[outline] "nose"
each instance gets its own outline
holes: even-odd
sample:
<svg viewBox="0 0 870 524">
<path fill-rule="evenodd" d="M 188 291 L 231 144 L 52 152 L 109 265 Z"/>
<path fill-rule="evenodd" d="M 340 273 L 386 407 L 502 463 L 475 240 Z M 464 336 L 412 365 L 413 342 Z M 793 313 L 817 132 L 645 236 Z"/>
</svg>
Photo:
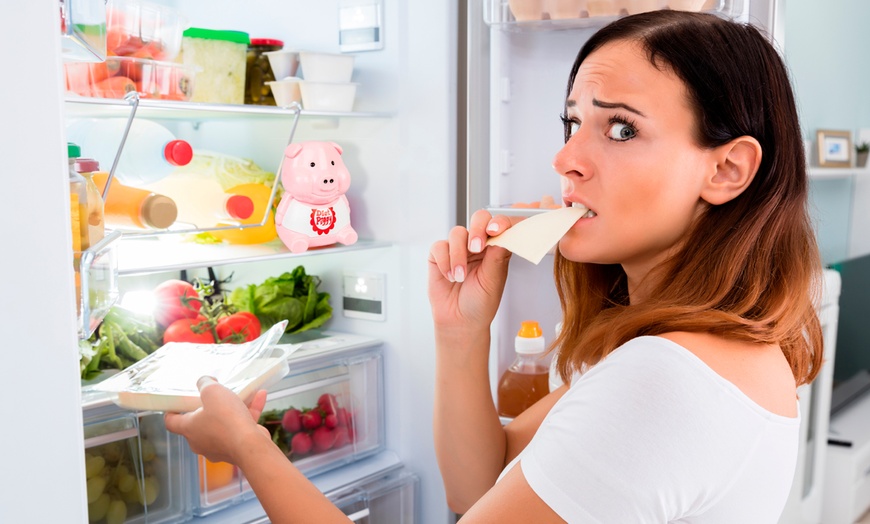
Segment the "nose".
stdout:
<svg viewBox="0 0 870 524">
<path fill-rule="evenodd" d="M 553 168 L 559 175 L 571 178 L 576 177 L 587 178 L 590 172 L 588 161 L 588 155 L 584 152 L 583 142 L 579 131 L 568 140 L 556 154 L 552 164 Z"/>
<path fill-rule="evenodd" d="M 333 184 L 334 183 L 334 179 L 332 178 L 324 178 L 321 182 L 325 185 Z"/>
</svg>

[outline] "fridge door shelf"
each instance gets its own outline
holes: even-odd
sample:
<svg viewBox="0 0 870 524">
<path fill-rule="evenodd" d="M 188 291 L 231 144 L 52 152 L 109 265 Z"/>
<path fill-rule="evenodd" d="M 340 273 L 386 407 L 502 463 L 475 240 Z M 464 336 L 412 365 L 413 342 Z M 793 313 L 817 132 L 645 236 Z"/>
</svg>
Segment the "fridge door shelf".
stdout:
<svg viewBox="0 0 870 524">
<path fill-rule="evenodd" d="M 97 62 L 105 60 L 107 27 L 105 0 L 59 0 L 61 25 L 60 32 L 62 45 L 63 59 L 71 61 Z"/>
<path fill-rule="evenodd" d="M 95 245 L 84 251 L 76 253 L 74 259 L 76 266 L 76 278 L 80 280 L 80 296 L 77 297 L 78 306 L 78 330 L 79 338 L 83 340 L 89 338 L 119 297 L 118 280 L 118 247 L 121 236 L 120 232 L 112 232 Z"/>
<path fill-rule="evenodd" d="M 241 245 L 219 244 L 200 244 L 180 238 L 176 234 L 160 237 L 136 238 L 125 238 L 118 249 L 118 271 L 121 276 L 125 276 L 186 269 L 213 267 L 222 265 L 290 258 L 334 254 L 360 250 L 389 248 L 391 243 L 369 240 L 360 240 L 349 246 L 338 244 L 312 249 L 302 253 L 292 254 L 281 241 L 277 240 L 262 244 Z"/>
<path fill-rule="evenodd" d="M 586 6 L 587 2 L 577 2 L 577 6 L 583 6 L 582 17 L 570 18 L 552 19 L 547 11 L 549 2 L 545 0 L 516 0 L 516 4 L 526 4 L 528 8 L 537 6 L 540 13 L 540 18 L 522 16 L 519 21 L 512 11 L 510 4 L 515 0 L 483 0 L 484 20 L 488 25 L 510 31 L 562 30 L 568 29 L 599 28 L 627 14 L 628 2 L 624 0 L 610 0 L 610 4 L 618 11 L 619 15 L 603 16 L 590 16 Z M 708 0 L 704 2 L 688 2 L 689 4 L 700 3 L 700 11 L 712 13 L 727 17 L 735 17 L 742 12 L 744 0 Z"/>
<path fill-rule="evenodd" d="M 166 432 L 161 414 L 150 413 L 134 414 L 115 408 L 84 411 L 84 448 L 86 468 L 89 520 L 99 524 L 110 521 L 122 521 L 129 524 L 181 522 L 189 519 L 190 515 L 184 494 L 185 487 L 178 481 L 181 470 L 181 438 Z"/>
<path fill-rule="evenodd" d="M 293 118 L 296 113 L 296 109 L 257 105 L 216 104 L 153 99 L 141 99 L 137 111 L 140 117 L 167 120 L 195 121 L 241 119 L 273 119 L 277 120 Z M 67 116 L 71 118 L 100 117 L 123 117 L 129 115 L 129 104 L 121 99 L 112 99 L 85 97 L 68 94 L 65 99 Z M 306 119 L 369 118 L 392 118 L 395 114 L 386 112 L 366 112 L 352 111 L 348 112 L 316 111 L 301 109 L 300 117 Z"/>
<path fill-rule="evenodd" d="M 322 340 L 303 343 L 303 355 L 289 360 L 291 370 L 281 382 L 269 389 L 267 403 L 260 421 L 271 433 L 275 442 L 301 472 L 310 477 L 359 460 L 382 451 L 384 446 L 382 349 L 365 345 L 379 343 L 373 339 L 365 339 L 350 350 L 330 349 Z M 193 470 L 190 474 L 193 497 L 193 513 L 198 516 L 207 515 L 253 498 L 253 491 L 241 473 L 231 466 L 210 463 L 191 452 Z"/>
</svg>

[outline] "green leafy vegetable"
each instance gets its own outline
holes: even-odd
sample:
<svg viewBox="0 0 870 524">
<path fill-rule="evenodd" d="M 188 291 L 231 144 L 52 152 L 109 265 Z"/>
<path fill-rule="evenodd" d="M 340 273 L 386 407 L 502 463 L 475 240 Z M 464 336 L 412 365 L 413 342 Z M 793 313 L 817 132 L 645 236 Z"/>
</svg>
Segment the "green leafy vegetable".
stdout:
<svg viewBox="0 0 870 524">
<path fill-rule="evenodd" d="M 80 357 L 81 379 L 88 380 L 95 378 L 104 369 L 123 369 L 140 360 L 163 345 L 156 325 L 150 317 L 137 314 L 119 306 L 115 306 L 110 309 L 100 326 L 89 340 L 80 342 Z"/>
<path fill-rule="evenodd" d="M 271 277 L 258 286 L 254 284 L 234 289 L 229 297 L 228 303 L 243 311 L 248 311 L 256 315 L 261 322 L 263 331 L 283 320 L 288 320 L 287 333 L 296 333 L 321 326 L 331 317 L 332 308 L 329 302 L 330 295 L 325 292 L 318 292 L 317 289 L 321 282 L 319 277 L 306 274 L 304 267 L 300 265 L 291 272 L 286 272 L 278 277 Z"/>
</svg>

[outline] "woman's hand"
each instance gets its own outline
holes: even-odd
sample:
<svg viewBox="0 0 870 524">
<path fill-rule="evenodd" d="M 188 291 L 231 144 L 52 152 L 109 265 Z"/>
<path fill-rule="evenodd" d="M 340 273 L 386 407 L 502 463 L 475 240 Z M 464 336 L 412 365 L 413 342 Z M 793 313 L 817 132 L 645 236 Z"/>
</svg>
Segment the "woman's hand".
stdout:
<svg viewBox="0 0 870 524">
<path fill-rule="evenodd" d="M 187 414 L 166 413 L 164 417 L 167 430 L 186 437 L 193 452 L 204 456 L 214 462 L 228 462 L 238 465 L 238 454 L 248 438 L 264 433 L 268 439 L 268 430 L 257 423 L 266 401 L 266 390 L 259 390 L 247 405 L 234 393 L 210 377 L 201 377 L 197 383 L 203 407 Z"/>
<path fill-rule="evenodd" d="M 488 238 L 502 233 L 512 225 L 512 220 L 505 216 L 492 217 L 486 210 L 479 210 L 472 216 L 468 230 L 461 226 L 454 227 L 446 240 L 438 241 L 431 246 L 429 258 L 429 297 L 436 328 L 461 328 L 470 324 L 478 328 L 489 327 L 499 306 L 507 276 L 510 252 L 500 247 L 487 247 L 486 242 Z"/>
</svg>

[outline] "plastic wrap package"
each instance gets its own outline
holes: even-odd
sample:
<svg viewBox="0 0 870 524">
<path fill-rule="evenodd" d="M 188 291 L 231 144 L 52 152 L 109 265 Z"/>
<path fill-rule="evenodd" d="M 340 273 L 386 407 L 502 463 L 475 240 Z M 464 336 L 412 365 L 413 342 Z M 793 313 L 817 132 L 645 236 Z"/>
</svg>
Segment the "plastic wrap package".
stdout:
<svg viewBox="0 0 870 524">
<path fill-rule="evenodd" d="M 137 410 L 184 412 L 192 411 L 201 406 L 199 394 L 196 384 L 200 377 L 209 375 L 247 401 L 257 390 L 265 388 L 277 382 L 285 376 L 289 370 L 287 359 L 298 347 L 294 345 L 276 345 L 286 327 L 286 320 L 276 324 L 254 341 L 238 344 L 168 343 L 145 358 L 114 376 L 94 386 L 95 390 L 110 394 L 112 401 L 123 408 Z"/>
</svg>

